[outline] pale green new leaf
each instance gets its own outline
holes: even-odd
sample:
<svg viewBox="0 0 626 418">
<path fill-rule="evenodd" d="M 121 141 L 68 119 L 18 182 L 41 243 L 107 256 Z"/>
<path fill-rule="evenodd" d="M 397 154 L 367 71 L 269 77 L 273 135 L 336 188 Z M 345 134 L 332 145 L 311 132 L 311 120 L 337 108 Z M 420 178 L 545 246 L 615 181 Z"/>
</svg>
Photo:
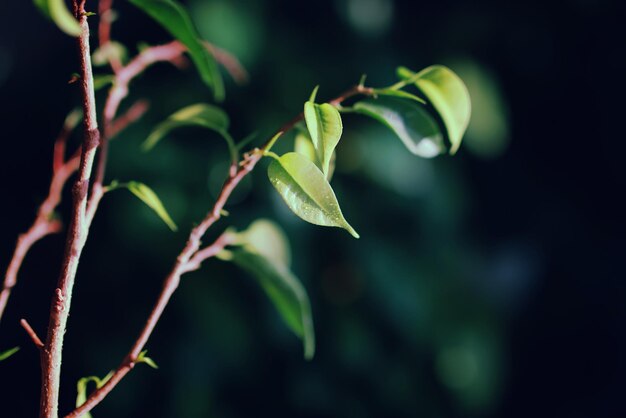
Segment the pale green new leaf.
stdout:
<svg viewBox="0 0 626 418">
<path fill-rule="evenodd" d="M 417 96 L 408 92 L 402 90 L 386 89 L 375 89 L 374 91 L 375 95 L 380 96 L 389 96 L 407 99 L 415 101 L 422 104 L 427 104 L 424 100 Z"/>
<path fill-rule="evenodd" d="M 224 88 L 221 76 L 217 67 L 216 61 L 203 44 L 190 16 L 185 8 L 179 3 L 174 0 L 128 0 L 133 4 L 142 10 L 156 21 L 172 35 L 186 46 L 194 63 L 198 70 L 203 80 L 213 91 L 216 100 L 221 101 L 224 96 Z"/>
<path fill-rule="evenodd" d="M 342 135 L 342 121 L 339 111 L 333 106 L 327 103 L 319 105 L 309 101 L 305 103 L 304 112 L 305 121 L 311 137 L 321 169 L 324 175 L 328 175 L 331 157 Z"/>
<path fill-rule="evenodd" d="M 236 234 L 236 238 L 235 245 L 247 245 L 253 247 L 258 253 L 262 255 L 274 264 L 281 265 L 288 267 L 291 263 L 291 252 L 287 237 L 284 231 L 275 223 L 266 219 L 260 219 L 253 222 L 246 230 Z"/>
<path fill-rule="evenodd" d="M 7 359 L 20 350 L 20 347 L 13 347 L 13 348 L 0 352 L 0 361 L 3 361 Z"/>
<path fill-rule="evenodd" d="M 437 112 L 444 124 L 451 145 L 450 150 L 451 155 L 457 152 L 471 116 L 471 100 L 467 88 L 462 80 L 450 69 L 441 65 L 435 65 L 427 68 L 416 74 L 402 66 L 397 70 L 400 77 L 415 83 L 416 86 Z"/>
<path fill-rule="evenodd" d="M 280 194 L 287 205 L 294 213 L 307 222 L 322 226 L 330 226 L 344 228 L 357 239 L 359 234 L 352 228 L 344 218 L 333 190 L 323 174 L 316 165 L 304 156 L 292 151 L 272 161 L 268 168 L 268 174 L 270 181 Z"/>
<path fill-rule="evenodd" d="M 139 355 L 135 361 L 137 363 L 144 363 L 154 369 L 158 369 L 158 365 L 156 364 L 152 358 L 146 356 L 147 352 L 147 350 L 142 350 Z"/>
<path fill-rule="evenodd" d="M 94 79 L 94 91 L 98 91 L 105 87 L 112 84 L 115 80 L 115 76 L 111 75 L 95 75 L 93 81 Z"/>
<path fill-rule="evenodd" d="M 101 379 L 96 376 L 92 376 L 84 377 L 78 380 L 77 385 L 77 394 L 75 406 L 79 407 L 85 403 L 87 399 L 87 387 L 90 382 L 95 383 L 97 389 L 101 388 L 113 375 L 113 371 L 110 371 L 105 377 Z M 88 411 L 81 416 L 87 418 L 91 418 L 92 416 Z"/>
<path fill-rule="evenodd" d="M 172 114 L 164 121 L 157 125 L 141 146 L 146 151 L 151 149 L 164 137 L 171 131 L 177 128 L 194 126 L 206 128 L 214 131 L 220 134 L 226 140 L 232 159 L 237 160 L 238 151 L 234 141 L 228 133 L 229 119 L 225 112 L 219 108 L 210 104 L 198 103 L 181 109 Z"/>
<path fill-rule="evenodd" d="M 34 0 L 34 3 L 40 11 L 45 16 L 51 19 L 62 31 L 71 36 L 78 37 L 81 33 L 81 28 L 78 21 L 68 9 L 64 0 Z"/>
<path fill-rule="evenodd" d="M 122 44 L 118 42 L 114 41 L 109 41 L 104 45 L 96 49 L 92 54 L 92 62 L 93 66 L 103 66 L 108 65 L 111 61 L 115 59 L 122 63 L 126 61 L 128 57 L 128 51 L 126 47 Z"/>
<path fill-rule="evenodd" d="M 427 158 L 431 158 L 442 153 L 446 150 L 442 135 L 436 121 L 423 105 L 415 102 L 395 97 L 380 97 L 376 99 L 367 99 L 356 103 L 353 107 L 357 112 L 374 118 L 392 130 L 402 141 L 412 154 Z"/>
<path fill-rule="evenodd" d="M 163 220 L 172 231 L 176 231 L 177 227 L 164 207 L 161 201 L 153 190 L 144 184 L 137 182 L 130 182 L 125 184 L 116 185 L 115 188 L 122 187 L 126 188 L 149 207 Z"/>
</svg>

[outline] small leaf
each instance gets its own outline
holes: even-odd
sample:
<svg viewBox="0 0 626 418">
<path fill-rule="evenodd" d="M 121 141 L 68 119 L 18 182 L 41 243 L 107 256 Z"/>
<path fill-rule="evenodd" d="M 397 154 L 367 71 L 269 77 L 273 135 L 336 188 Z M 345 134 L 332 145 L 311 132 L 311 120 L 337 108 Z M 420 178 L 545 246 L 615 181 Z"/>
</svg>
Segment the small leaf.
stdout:
<svg viewBox="0 0 626 418">
<path fill-rule="evenodd" d="M 427 68 L 416 74 L 403 67 L 397 69 L 400 77 L 413 81 L 418 89 L 432 105 L 439 115 L 444 124 L 451 145 L 449 154 L 455 154 L 460 145 L 471 116 L 471 100 L 467 88 L 461 79 L 450 69 L 441 65 L 436 65 Z"/>
<path fill-rule="evenodd" d="M 227 132 L 229 125 L 229 119 L 225 112 L 219 108 L 210 104 L 198 103 L 181 109 L 172 114 L 163 122 L 157 125 L 141 146 L 146 151 L 151 149 L 165 136 L 174 129 L 182 127 L 196 126 L 206 128 L 214 131 L 218 133 L 226 140 L 232 160 L 236 161 L 238 156 L 238 150 L 232 138 Z"/>
<path fill-rule="evenodd" d="M 216 100 L 221 101 L 224 96 L 224 89 L 222 80 L 216 63 L 213 57 L 202 43 L 190 16 L 184 7 L 179 3 L 173 0 L 130 0 L 130 2 L 142 10 L 156 21 L 172 35 L 187 47 L 193 61 L 206 85 L 212 88 Z"/>
<path fill-rule="evenodd" d="M 294 142 L 294 151 L 308 158 L 312 162 L 319 166 L 315 148 L 311 139 L 308 133 L 298 132 L 296 135 Z"/>
<path fill-rule="evenodd" d="M 253 222 L 246 230 L 236 234 L 235 245 L 248 245 L 253 247 L 258 253 L 262 255 L 274 264 L 286 266 L 290 266 L 291 262 L 291 252 L 287 237 L 285 233 L 276 223 L 266 219 L 260 219 Z"/>
<path fill-rule="evenodd" d="M 135 181 L 124 184 L 119 184 L 109 188 L 109 190 L 113 190 L 115 188 L 125 187 L 132 193 L 141 200 L 157 214 L 168 226 L 172 231 L 176 231 L 177 227 L 167 212 L 162 203 L 154 191 L 144 184 Z"/>
<path fill-rule="evenodd" d="M 84 377 L 78 380 L 77 385 L 77 394 L 75 406 L 78 408 L 86 402 L 87 398 L 87 387 L 90 382 L 95 383 L 97 389 L 98 389 L 105 385 L 109 379 L 113 376 L 114 371 L 110 371 L 105 377 L 101 379 L 96 376 L 92 376 Z M 80 416 L 87 418 L 91 418 L 93 416 L 88 412 L 87 412 Z"/>
<path fill-rule="evenodd" d="M 81 33 L 82 29 L 78 21 L 68 9 L 64 0 L 34 0 L 34 3 L 43 15 L 51 19 L 62 31 L 71 36 L 78 37 Z"/>
<path fill-rule="evenodd" d="M 313 143 L 322 172 L 326 175 L 328 174 L 331 157 L 341 137 L 342 131 L 342 123 L 339 111 L 333 106 L 327 103 L 319 105 L 309 101 L 305 103 L 304 112 L 305 121 Z"/>
<path fill-rule="evenodd" d="M 127 60 L 128 54 L 127 48 L 122 44 L 118 42 L 114 41 L 109 41 L 104 45 L 98 48 L 93 52 L 92 57 L 92 62 L 94 66 L 104 66 L 109 64 L 112 60 L 116 60 L 123 63 Z"/>
<path fill-rule="evenodd" d="M 97 91 L 113 83 L 115 79 L 115 76 L 111 75 L 98 75 L 94 76 L 94 90 Z"/>
<path fill-rule="evenodd" d="M 271 162 L 268 168 L 268 175 L 271 183 L 277 190 L 289 208 L 297 215 L 304 220 L 317 225 L 339 227 L 345 229 L 357 239 L 360 235 L 348 224 L 342 213 L 335 195 L 330 185 L 319 168 L 305 157 L 292 151 Z"/>
<path fill-rule="evenodd" d="M 221 259 L 234 262 L 257 279 L 259 283 L 273 303 L 285 322 L 293 332 L 303 340 L 305 358 L 310 360 L 313 356 L 315 349 L 315 340 L 313 323 L 310 304 L 306 291 L 299 280 L 289 269 L 285 252 L 289 248 L 284 232 L 273 222 L 265 220 L 259 220 L 252 224 L 248 229 L 238 235 L 238 241 L 232 250 L 227 251 L 220 255 Z M 272 246 L 283 247 L 276 252 L 268 247 Z"/>
<path fill-rule="evenodd" d="M 294 151 L 306 157 L 315 164 L 320 167 L 315 150 L 314 146 L 308 132 L 297 132 L 294 143 Z M 336 150 L 332 155 L 329 164 L 328 171 L 326 175 L 326 179 L 330 182 L 335 169 L 336 157 Z"/>
<path fill-rule="evenodd" d="M 158 365 L 149 357 L 146 356 L 147 350 L 142 350 L 139 355 L 135 361 L 137 363 L 144 363 L 153 368 L 154 369 L 158 369 Z"/>
<path fill-rule="evenodd" d="M 20 350 L 20 347 L 14 347 L 12 348 L 2 352 L 0 352 L 0 361 L 3 361 L 7 359 Z"/>
<path fill-rule="evenodd" d="M 380 96 L 389 96 L 413 100 L 422 104 L 427 104 L 424 100 L 419 97 L 415 95 L 402 90 L 386 89 L 375 89 L 374 94 Z"/>
<path fill-rule="evenodd" d="M 371 117 L 385 125 L 395 133 L 412 153 L 421 157 L 430 158 L 445 152 L 443 137 L 435 120 L 421 104 L 395 97 L 380 97 L 376 99 L 368 99 L 355 103 L 353 107 L 357 112 Z"/>
</svg>

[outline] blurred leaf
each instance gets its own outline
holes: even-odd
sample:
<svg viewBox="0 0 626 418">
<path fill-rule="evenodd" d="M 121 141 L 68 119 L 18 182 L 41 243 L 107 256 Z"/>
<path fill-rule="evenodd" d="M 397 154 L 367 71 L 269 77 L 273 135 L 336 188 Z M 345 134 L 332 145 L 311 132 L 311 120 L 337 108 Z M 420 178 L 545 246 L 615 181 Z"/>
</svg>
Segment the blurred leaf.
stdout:
<svg viewBox="0 0 626 418">
<path fill-rule="evenodd" d="M 81 28 L 78 21 L 68 9 L 64 0 L 34 0 L 34 3 L 43 15 L 51 19 L 62 31 L 71 36 L 78 37 L 81 33 Z"/>
<path fill-rule="evenodd" d="M 311 101 L 305 102 L 304 113 L 305 121 L 311 137 L 316 153 L 320 168 L 325 175 L 328 175 L 330 162 L 333 153 L 342 135 L 342 124 L 341 117 L 338 110 L 333 106 L 327 103 L 319 105 Z M 317 87 L 312 94 L 313 99 L 317 91 Z"/>
<path fill-rule="evenodd" d="M 324 226 L 333 226 L 346 229 L 353 237 L 359 238 L 358 234 L 348 223 L 344 218 L 333 190 L 322 172 L 310 161 L 305 157 L 292 151 L 272 161 L 268 168 L 268 175 L 271 182 L 291 210 L 302 219 L 313 224 Z"/>
<path fill-rule="evenodd" d="M 237 233 L 236 245 L 250 245 L 260 254 L 275 264 L 289 267 L 291 263 L 291 253 L 290 248 L 286 234 L 276 223 L 267 219 L 260 219 L 255 221 L 244 231 Z"/>
<path fill-rule="evenodd" d="M 435 120 L 421 104 L 395 97 L 380 97 L 376 99 L 368 99 L 355 103 L 353 107 L 357 112 L 371 117 L 388 127 L 399 137 L 412 154 L 427 158 L 432 158 L 446 151 L 442 136 Z"/>
<path fill-rule="evenodd" d="M 7 359 L 20 350 L 20 347 L 14 347 L 12 348 L 2 352 L 0 352 L 0 361 L 3 361 Z"/>
<path fill-rule="evenodd" d="M 173 0 L 128 0 L 133 4 L 141 9 L 156 21 L 172 35 L 186 46 L 205 84 L 212 89 L 216 100 L 221 101 L 224 97 L 224 86 L 216 63 L 213 57 L 203 44 L 189 14 L 181 4 Z"/>
<path fill-rule="evenodd" d="M 288 268 L 289 256 L 289 246 L 284 233 L 275 223 L 267 220 L 257 220 L 246 231 L 237 234 L 238 240 L 233 249 L 227 251 L 228 256 L 221 258 L 230 260 L 254 276 L 272 301 L 285 322 L 293 332 L 303 340 L 305 359 L 312 359 L 315 349 L 315 338 L 310 304 L 306 291 L 300 282 Z"/>
<path fill-rule="evenodd" d="M 158 365 L 151 358 L 146 356 L 147 350 L 142 350 L 139 355 L 135 361 L 137 363 L 144 363 L 153 368 L 154 369 L 158 369 Z"/>
<path fill-rule="evenodd" d="M 235 161 L 237 160 L 238 150 L 232 138 L 227 132 L 229 125 L 229 119 L 225 112 L 219 108 L 210 104 L 198 103 L 181 109 L 169 116 L 166 120 L 155 127 L 141 147 L 146 151 L 152 149 L 161 139 L 174 129 L 182 127 L 194 126 L 203 127 L 214 131 L 218 133 L 226 140 L 231 156 Z"/>
<path fill-rule="evenodd" d="M 97 91 L 113 83 L 115 79 L 116 78 L 112 75 L 98 75 L 94 76 L 94 90 Z"/>
<path fill-rule="evenodd" d="M 413 100 L 422 104 L 427 104 L 424 100 L 415 95 L 402 90 L 386 89 L 375 89 L 375 94 L 379 96 L 388 96 L 402 98 L 406 99 Z"/>
<path fill-rule="evenodd" d="M 131 181 L 132 182 L 124 183 L 112 182 L 111 185 L 105 188 L 106 192 L 121 188 L 125 188 L 127 189 L 142 201 L 156 213 L 167 225 L 172 231 L 176 231 L 177 227 L 165 209 L 161 201 L 153 190 L 144 184 L 142 183 Z"/>
<path fill-rule="evenodd" d="M 113 371 L 110 371 L 105 377 L 101 379 L 96 376 L 92 376 L 84 377 L 78 380 L 77 385 L 77 394 L 75 406 L 79 407 L 85 403 L 87 399 L 87 385 L 91 382 L 95 383 L 97 389 L 101 388 L 113 375 Z M 91 418 L 92 416 L 89 412 L 82 414 L 82 417 Z"/>
<path fill-rule="evenodd" d="M 443 122 L 451 144 L 450 154 L 454 154 L 459 149 L 464 134 L 469 122 L 471 113 L 471 101 L 467 88 L 461 79 L 449 68 L 439 65 L 433 65 L 416 74 L 404 67 L 398 68 L 398 74 L 401 78 L 414 82 L 416 86 L 437 111 Z"/>
<path fill-rule="evenodd" d="M 120 62 L 123 63 L 127 60 L 128 54 L 127 48 L 122 44 L 118 42 L 114 41 L 109 41 L 104 46 L 99 47 L 95 50 L 92 55 L 92 62 L 94 66 L 103 66 L 108 65 L 111 61 L 116 59 Z"/>
</svg>

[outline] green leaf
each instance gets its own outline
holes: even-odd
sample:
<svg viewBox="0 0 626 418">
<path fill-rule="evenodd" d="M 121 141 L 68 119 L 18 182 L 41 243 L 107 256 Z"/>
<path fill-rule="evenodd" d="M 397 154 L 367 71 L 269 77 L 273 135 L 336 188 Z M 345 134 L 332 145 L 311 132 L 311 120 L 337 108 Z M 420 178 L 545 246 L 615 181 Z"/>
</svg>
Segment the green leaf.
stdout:
<svg viewBox="0 0 626 418">
<path fill-rule="evenodd" d="M 226 140 L 232 160 L 237 161 L 238 157 L 238 150 L 232 138 L 228 133 L 229 121 L 228 117 L 224 111 L 217 107 L 209 104 L 199 103 L 181 109 L 172 114 L 163 122 L 157 125 L 141 146 L 146 151 L 151 149 L 164 137 L 171 131 L 177 128 L 194 126 L 206 128 L 214 131 L 218 133 Z"/>
<path fill-rule="evenodd" d="M 400 77 L 415 83 L 416 86 L 437 112 L 443 122 L 451 145 L 449 154 L 455 154 L 460 145 L 471 116 L 471 100 L 467 88 L 461 79 L 450 69 L 441 65 L 433 65 L 416 74 L 402 66 L 397 70 Z"/>
<path fill-rule="evenodd" d="M 173 0 L 130 0 L 131 3 L 138 7 L 155 20 L 173 36 L 186 46 L 205 84 L 212 89 L 216 100 L 221 101 L 224 97 L 224 89 L 222 79 L 214 59 L 200 39 L 200 37 L 186 9 L 179 3 Z"/>
<path fill-rule="evenodd" d="M 3 361 L 7 359 L 20 350 L 20 347 L 14 347 L 12 348 L 2 352 L 0 352 L 0 361 Z"/>
<path fill-rule="evenodd" d="M 244 231 L 236 234 L 235 245 L 248 245 L 254 248 L 256 252 L 275 264 L 289 267 L 291 263 L 291 253 L 289 243 L 285 233 L 275 222 L 265 219 L 260 219 L 255 221 Z"/>
<path fill-rule="evenodd" d="M 299 280 L 289 269 L 287 255 L 288 245 L 284 232 L 273 222 L 265 220 L 260 220 L 253 223 L 248 230 L 238 234 L 238 240 L 233 249 L 227 251 L 228 256 L 222 258 L 233 262 L 255 277 L 274 305 L 287 325 L 303 342 L 305 359 L 310 359 L 314 356 L 315 346 L 315 337 L 310 303 L 306 291 Z"/>
<path fill-rule="evenodd" d="M 123 188 L 127 189 L 142 201 L 156 213 L 167 225 L 172 231 L 176 231 L 177 227 L 167 212 L 162 203 L 154 191 L 144 184 L 142 183 L 132 181 L 127 183 L 119 183 L 115 181 L 105 188 L 105 193 L 116 189 Z"/>
<path fill-rule="evenodd" d="M 64 0 L 34 0 L 34 3 L 43 15 L 51 19 L 62 31 L 71 36 L 76 37 L 80 35 L 82 30 L 78 21 L 68 9 Z"/>
<path fill-rule="evenodd" d="M 111 75 L 98 75 L 94 76 L 94 90 L 97 91 L 113 83 L 115 79 L 115 76 Z"/>
<path fill-rule="evenodd" d="M 316 165 L 305 157 L 292 151 L 272 161 L 268 168 L 268 174 L 270 181 L 280 194 L 287 205 L 294 213 L 307 222 L 322 226 L 332 226 L 346 229 L 354 238 L 359 238 L 358 234 L 348 223 L 344 218 L 333 190 L 323 174 Z"/>
<path fill-rule="evenodd" d="M 294 151 L 306 157 L 315 164 L 320 167 L 319 161 L 318 161 L 314 146 L 308 132 L 297 132 L 294 143 Z M 336 159 L 336 150 L 332 155 L 329 163 L 328 172 L 326 175 L 327 180 L 330 182 L 332 178 L 334 172 Z"/>
<path fill-rule="evenodd" d="M 144 363 L 153 368 L 154 369 L 158 369 L 158 365 L 151 358 L 146 356 L 147 350 L 142 350 L 139 355 L 135 361 L 137 363 Z"/>
<path fill-rule="evenodd" d="M 308 158 L 312 162 L 316 164 L 319 168 L 320 165 L 318 161 L 314 145 L 308 133 L 298 132 L 296 135 L 294 142 L 294 151 Z"/>
<path fill-rule="evenodd" d="M 87 398 L 87 387 L 90 382 L 95 383 L 97 389 L 98 389 L 105 385 L 110 378 L 112 377 L 114 372 L 110 371 L 105 377 L 101 379 L 96 376 L 92 376 L 84 377 L 78 380 L 77 385 L 77 394 L 75 406 L 78 408 L 86 402 Z M 91 418 L 92 416 L 89 412 L 82 414 L 82 417 Z"/>
<path fill-rule="evenodd" d="M 402 90 L 386 89 L 375 89 L 374 94 L 380 96 L 389 96 L 413 100 L 417 102 L 423 104 L 427 104 L 424 100 L 419 97 L 415 95 Z"/>
<path fill-rule="evenodd" d="M 122 44 L 118 42 L 114 41 L 109 41 L 104 45 L 98 48 L 93 52 L 92 57 L 92 62 L 94 66 L 103 66 L 108 65 L 111 60 L 116 59 L 123 64 L 127 60 L 128 56 L 128 52 L 126 47 Z"/>
<path fill-rule="evenodd" d="M 342 135 L 342 123 L 339 111 L 333 106 L 327 103 L 319 105 L 309 101 L 305 103 L 304 112 L 305 121 L 315 148 L 320 167 L 324 175 L 328 175 L 330 162 L 333 153 Z"/>
<path fill-rule="evenodd" d="M 358 112 L 373 118 L 389 128 L 399 137 L 412 154 L 427 158 L 431 158 L 442 153 L 446 150 L 442 135 L 435 119 L 422 104 L 395 97 L 380 97 L 376 99 L 368 99 L 355 103 L 353 107 Z"/>
</svg>

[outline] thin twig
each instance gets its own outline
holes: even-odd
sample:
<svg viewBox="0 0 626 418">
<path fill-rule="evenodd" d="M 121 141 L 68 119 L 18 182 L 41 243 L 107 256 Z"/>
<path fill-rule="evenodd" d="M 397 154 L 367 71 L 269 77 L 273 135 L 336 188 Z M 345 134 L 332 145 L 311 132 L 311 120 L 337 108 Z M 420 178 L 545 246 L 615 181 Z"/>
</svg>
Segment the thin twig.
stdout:
<svg viewBox="0 0 626 418">
<path fill-rule="evenodd" d="M 82 30 L 78 40 L 79 57 L 81 70 L 81 88 L 84 119 L 83 118 L 84 134 L 78 176 L 73 188 L 72 215 L 68 232 L 62 270 L 52 299 L 46 343 L 42 353 L 42 375 L 40 417 L 53 418 L 58 417 L 58 407 L 63 341 L 70 309 L 74 281 L 80 258 L 88 233 L 85 223 L 87 203 L 87 194 L 95 155 L 100 135 L 97 122 L 89 39 L 89 27 L 83 1 L 79 4 L 75 1 L 75 11 Z"/>
<path fill-rule="evenodd" d="M 232 243 L 231 239 L 227 233 L 222 234 L 215 242 L 204 249 L 200 249 L 202 238 L 210 227 L 220 219 L 224 207 L 233 191 L 243 178 L 253 170 L 256 165 L 263 157 L 264 152 L 272 144 L 270 139 L 265 144 L 245 154 L 240 162 L 231 170 L 213 207 L 200 224 L 193 229 L 183 250 L 177 258 L 172 270 L 164 281 L 162 290 L 150 315 L 133 346 L 106 384 L 93 392 L 83 404 L 68 414 L 65 418 L 76 418 L 88 412 L 102 401 L 134 366 L 139 355 L 145 346 L 171 297 L 179 285 L 181 276 L 185 273 L 199 268 L 201 263 L 207 259 L 214 256 L 226 246 Z M 355 86 L 329 102 L 337 107 L 344 101 L 359 94 L 366 95 L 374 94 L 372 89 L 361 86 Z M 277 133 L 284 133 L 290 130 L 304 117 L 300 114 L 280 128 Z"/>
<path fill-rule="evenodd" d="M 68 117 L 55 141 L 53 163 L 53 174 L 47 197 L 39 207 L 36 218 L 30 228 L 18 237 L 15 249 L 4 278 L 2 290 L 0 294 L 0 319 L 1 319 L 11 293 L 12 288 L 16 285 L 18 273 L 24 258 L 32 246 L 45 236 L 59 232 L 62 225 L 60 221 L 54 218 L 54 211 L 60 202 L 63 188 L 67 180 L 78 168 L 79 158 L 74 158 L 64 161 L 65 144 L 69 135 L 77 123 L 76 119 Z"/>
<path fill-rule="evenodd" d="M 25 330 L 35 345 L 38 349 L 41 349 L 45 346 L 34 330 L 27 321 L 26 319 L 21 319 L 20 322 L 21 325 Z"/>
</svg>

